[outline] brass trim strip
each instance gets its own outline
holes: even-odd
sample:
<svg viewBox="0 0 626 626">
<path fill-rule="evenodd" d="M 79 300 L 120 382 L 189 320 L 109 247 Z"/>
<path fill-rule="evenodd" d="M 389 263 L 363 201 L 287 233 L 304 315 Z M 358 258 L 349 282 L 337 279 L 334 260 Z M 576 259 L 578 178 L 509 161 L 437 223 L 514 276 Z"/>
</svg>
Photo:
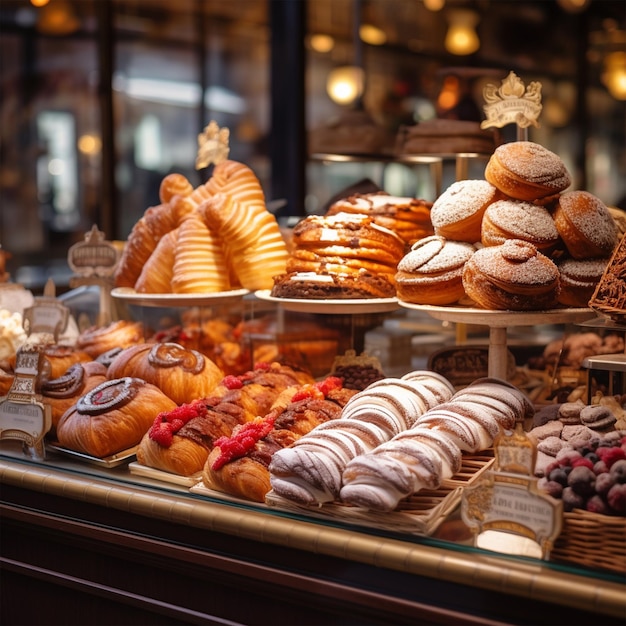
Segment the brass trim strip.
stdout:
<svg viewBox="0 0 626 626">
<path fill-rule="evenodd" d="M 517 596 L 533 601 L 553 603 L 620 618 L 626 614 L 626 585 L 563 572 L 556 572 L 540 562 L 522 562 L 484 554 L 447 551 L 433 547 L 363 534 L 353 531 L 267 515 L 260 511 L 239 509 L 228 506 L 152 491 L 140 485 L 129 487 L 96 478 L 84 479 L 49 467 L 25 466 L 2 460 L 0 464 L 0 482 L 36 491 L 109 507 L 135 514 L 185 524 L 234 536 L 346 559 L 370 565 Z"/>
</svg>

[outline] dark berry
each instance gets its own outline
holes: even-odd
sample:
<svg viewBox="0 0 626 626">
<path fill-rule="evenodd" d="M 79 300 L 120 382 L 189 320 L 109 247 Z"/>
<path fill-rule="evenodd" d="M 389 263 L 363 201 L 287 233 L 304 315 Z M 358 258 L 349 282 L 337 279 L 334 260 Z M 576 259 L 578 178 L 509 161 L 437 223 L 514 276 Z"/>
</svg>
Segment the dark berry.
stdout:
<svg viewBox="0 0 626 626">
<path fill-rule="evenodd" d="M 582 465 L 573 468 L 568 477 L 568 486 L 571 487 L 574 492 L 585 498 L 595 493 L 595 479 L 596 477 L 591 468 Z"/>
</svg>

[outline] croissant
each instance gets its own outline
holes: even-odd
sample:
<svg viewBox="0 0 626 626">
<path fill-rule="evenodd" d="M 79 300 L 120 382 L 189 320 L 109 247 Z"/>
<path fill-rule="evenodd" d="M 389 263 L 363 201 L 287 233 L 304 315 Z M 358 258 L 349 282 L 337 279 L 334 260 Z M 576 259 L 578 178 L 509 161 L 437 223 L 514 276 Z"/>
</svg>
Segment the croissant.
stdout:
<svg viewBox="0 0 626 626">
<path fill-rule="evenodd" d="M 187 197 L 175 196 L 171 201 L 147 209 L 131 230 L 114 275 L 115 287 L 128 287 L 133 288 L 146 262 L 163 236 L 180 225 L 181 221 L 194 210 L 195 206 Z"/>
<path fill-rule="evenodd" d="M 159 198 L 162 203 L 168 203 L 176 196 L 181 196 L 185 197 L 190 196 L 193 191 L 193 187 L 186 177 L 184 175 L 177 173 L 172 173 L 167 175 L 162 179 L 159 190 Z"/>
<path fill-rule="evenodd" d="M 271 487 L 268 467 L 275 452 L 289 446 L 322 423 L 339 418 L 343 407 L 356 391 L 343 388 L 341 378 L 329 377 L 321 382 L 301 386 L 295 392 L 291 387 L 278 397 L 272 409 L 265 418 L 258 418 L 234 429 L 231 437 L 217 439 L 204 467 L 202 477 L 207 487 L 249 500 L 263 502 Z M 287 393 L 291 393 L 291 401 L 285 405 L 284 398 Z"/>
<path fill-rule="evenodd" d="M 226 261 L 219 239 L 209 230 L 200 216 L 194 213 L 184 220 L 179 229 L 178 238 L 171 282 L 172 292 L 177 293 L 214 293 L 229 290 L 230 284 Z"/>
<path fill-rule="evenodd" d="M 267 465 L 274 452 L 293 443 L 298 438 L 295 434 L 288 431 L 278 431 L 279 437 L 275 438 L 273 433 L 268 433 L 255 443 L 253 448 L 244 456 L 226 461 L 222 464 L 224 456 L 224 449 L 229 441 L 233 441 L 235 446 L 239 445 L 238 439 L 244 437 L 251 441 L 251 434 L 254 430 L 272 428 L 272 419 L 257 418 L 255 421 L 246 423 L 239 431 L 234 433 L 231 439 L 218 440 L 217 444 L 210 453 L 203 469 L 202 476 L 203 483 L 209 488 L 238 497 L 257 502 L 263 502 L 271 487 Z"/>
<path fill-rule="evenodd" d="M 239 281 L 243 287 L 250 290 L 269 289 L 273 286 L 273 276 L 284 273 L 289 255 L 286 243 L 282 236 L 277 220 L 266 208 L 264 202 L 236 200 L 234 196 L 218 193 L 203 202 L 198 209 L 209 228 L 218 235 L 224 243 L 230 265 L 234 270 Z"/>
<path fill-rule="evenodd" d="M 179 227 L 162 236 L 155 249 L 146 262 L 135 284 L 135 291 L 139 293 L 144 293 L 163 294 L 172 292 L 172 284 L 173 270 L 176 251 Z"/>
<path fill-rule="evenodd" d="M 175 474 L 190 476 L 201 471 L 216 440 L 221 437 L 230 436 L 235 427 L 268 412 L 274 401 L 284 389 L 302 383 L 311 383 L 315 380 L 308 374 L 295 371 L 290 367 L 273 363 L 257 365 L 255 369 L 238 376 L 226 376 L 208 397 L 183 405 L 172 411 L 158 416 L 149 432 L 143 438 L 137 452 L 137 459 L 142 464 Z"/>
<path fill-rule="evenodd" d="M 175 343 L 159 343 L 155 344 L 139 344 L 125 349 L 117 355 L 109 366 L 107 373 L 109 378 L 119 378 L 127 376 L 140 378 L 156 386 L 176 403 L 180 404 L 208 396 L 224 377 L 223 372 L 207 357 L 194 350 L 188 350 Z"/>
<path fill-rule="evenodd" d="M 137 378 L 125 377 L 120 379 L 109 380 L 95 387 L 79 399 L 77 403 L 64 413 L 57 426 L 57 437 L 60 444 L 64 447 L 96 457 L 103 458 L 137 445 L 154 420 L 154 416 L 160 412 L 170 410 L 177 405 L 155 386 Z"/>
<path fill-rule="evenodd" d="M 214 440 L 231 433 L 234 427 L 243 421 L 243 412 L 240 407 L 223 401 L 218 398 L 213 397 L 203 400 L 199 400 L 177 407 L 171 411 L 159 414 L 155 419 L 153 425 L 143 437 L 137 451 L 137 460 L 141 464 L 161 470 L 183 476 L 190 476 L 200 472 L 204 465 Z"/>
<path fill-rule="evenodd" d="M 108 369 L 102 364 L 95 361 L 90 361 L 83 363 L 77 363 L 69 367 L 63 375 L 57 378 L 44 381 L 41 386 L 41 392 L 44 402 L 50 405 L 51 409 L 52 426 L 48 434 L 49 437 L 54 437 L 56 433 L 56 427 L 62 415 L 84 395 L 92 389 L 107 380 L 106 374 Z"/>
</svg>

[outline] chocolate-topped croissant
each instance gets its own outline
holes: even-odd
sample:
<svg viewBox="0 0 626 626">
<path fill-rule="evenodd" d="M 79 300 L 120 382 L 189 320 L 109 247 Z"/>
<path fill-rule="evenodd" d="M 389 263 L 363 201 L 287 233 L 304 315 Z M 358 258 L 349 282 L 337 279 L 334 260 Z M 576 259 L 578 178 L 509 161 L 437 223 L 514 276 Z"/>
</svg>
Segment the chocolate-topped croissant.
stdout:
<svg viewBox="0 0 626 626">
<path fill-rule="evenodd" d="M 188 350 L 175 343 L 157 343 L 155 344 L 139 344 L 125 349 L 116 357 L 109 366 L 107 374 L 109 378 L 119 378 L 127 376 L 140 378 L 158 387 L 178 405 L 208 396 L 220 382 L 224 375 L 220 368 L 207 357 L 194 350 Z"/>
</svg>

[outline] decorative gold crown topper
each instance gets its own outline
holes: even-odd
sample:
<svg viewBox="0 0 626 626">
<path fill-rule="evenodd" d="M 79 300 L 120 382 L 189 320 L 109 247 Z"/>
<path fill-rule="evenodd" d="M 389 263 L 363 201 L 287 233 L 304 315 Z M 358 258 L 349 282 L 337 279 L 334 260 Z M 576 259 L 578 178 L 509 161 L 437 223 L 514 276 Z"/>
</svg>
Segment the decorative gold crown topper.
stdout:
<svg viewBox="0 0 626 626">
<path fill-rule="evenodd" d="M 487 119 L 481 122 L 481 128 L 501 127 L 514 122 L 519 128 L 526 128 L 530 126 L 539 127 L 537 120 L 542 110 L 541 97 L 541 83 L 533 80 L 526 89 L 524 84 L 512 70 L 499 87 L 492 84 L 487 84 L 482 91 L 486 103 L 484 109 Z"/>
<path fill-rule="evenodd" d="M 211 164 L 217 164 L 226 160 L 229 154 L 229 128 L 220 128 L 215 121 L 211 121 L 205 128 L 203 132 L 198 135 L 198 152 L 196 160 L 196 169 L 201 169 L 207 167 Z"/>
</svg>

